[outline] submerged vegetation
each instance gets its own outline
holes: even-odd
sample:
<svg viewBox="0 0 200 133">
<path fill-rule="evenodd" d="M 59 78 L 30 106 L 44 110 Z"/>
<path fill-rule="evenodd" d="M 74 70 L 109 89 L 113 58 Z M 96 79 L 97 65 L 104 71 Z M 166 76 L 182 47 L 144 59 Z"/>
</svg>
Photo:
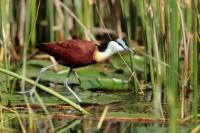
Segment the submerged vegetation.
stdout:
<svg viewBox="0 0 200 133">
<path fill-rule="evenodd" d="M 186 128 L 180 132 L 198 132 L 200 128 L 199 124 L 200 80 L 200 4 L 199 0 L 48 0 L 44 1 L 40 0 L 0 0 L 0 97 L 1 101 L 0 110 L 0 131 L 36 132 L 44 130 L 39 124 L 48 124 L 46 132 L 64 132 L 70 129 L 79 132 L 96 132 L 100 131 L 111 132 L 132 132 L 136 131 L 143 132 L 148 132 L 144 125 L 141 129 L 134 129 L 141 123 L 157 123 L 155 131 L 160 131 L 176 132 L 181 128 Z M 135 52 L 135 54 L 119 54 L 113 57 L 106 62 L 79 69 L 77 71 L 81 80 L 80 84 L 72 77 L 70 83 L 84 102 L 80 106 L 73 102 L 75 100 L 64 90 L 60 91 L 66 72 L 66 68 L 61 66 L 54 68 L 43 74 L 40 83 L 33 82 L 41 68 L 46 66 L 55 60 L 50 57 L 40 53 L 35 48 L 36 42 L 52 42 L 75 38 L 94 41 L 98 44 L 118 38 L 123 38 Z M 27 94 L 21 93 L 29 90 L 33 84 L 39 88 L 34 93 L 34 100 Z M 135 122 L 133 123 L 127 123 L 115 124 L 113 129 L 108 126 L 110 120 L 121 122 Z M 159 124 L 167 124 L 167 128 L 163 129 Z M 91 124 L 92 118 L 95 118 L 95 123 Z M 181 124 L 187 122 L 187 126 L 183 127 Z M 80 114 L 90 116 L 80 117 Z M 62 119 L 65 124 L 58 120 Z M 41 119 L 41 123 L 37 122 Z"/>
</svg>

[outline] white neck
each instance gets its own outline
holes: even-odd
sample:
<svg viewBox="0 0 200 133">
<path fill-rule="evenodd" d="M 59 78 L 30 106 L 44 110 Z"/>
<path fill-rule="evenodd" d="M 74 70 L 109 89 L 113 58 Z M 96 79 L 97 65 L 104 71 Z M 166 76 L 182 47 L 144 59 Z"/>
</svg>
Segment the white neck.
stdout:
<svg viewBox="0 0 200 133">
<path fill-rule="evenodd" d="M 118 52 L 123 51 L 125 50 L 118 44 L 116 44 L 118 43 L 114 41 L 110 41 L 106 50 L 102 52 L 98 51 L 96 51 L 95 56 L 95 61 L 100 62 L 106 59 L 112 55 Z"/>
</svg>

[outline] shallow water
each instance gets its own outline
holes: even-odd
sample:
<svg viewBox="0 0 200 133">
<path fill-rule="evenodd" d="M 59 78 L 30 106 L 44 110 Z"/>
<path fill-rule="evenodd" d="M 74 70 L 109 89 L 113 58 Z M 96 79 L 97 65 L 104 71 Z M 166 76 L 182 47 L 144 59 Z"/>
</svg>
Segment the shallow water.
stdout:
<svg viewBox="0 0 200 133">
<path fill-rule="evenodd" d="M 5 109 L 3 118 L 5 126 L 1 131 L 16 132 L 21 132 L 22 130 L 19 120 L 20 119 L 23 124 L 26 131 L 30 132 L 31 129 L 34 132 L 51 132 L 52 128 L 50 122 L 50 120 L 53 124 L 53 130 L 56 130 L 56 132 L 82 132 L 86 133 L 91 132 L 123 133 L 132 132 L 144 133 L 145 132 L 151 133 L 156 132 L 168 132 L 168 127 L 167 120 L 157 119 L 157 116 L 155 115 L 153 103 L 151 102 L 152 98 L 152 94 L 151 91 L 145 92 L 145 96 L 139 95 L 135 95 L 129 92 L 121 91 L 107 93 L 100 91 L 95 92 L 87 91 L 83 91 L 77 90 L 76 92 L 85 102 L 80 105 L 93 114 L 89 116 L 83 116 L 77 111 L 67 104 L 52 96 L 44 92 L 40 92 L 40 95 L 46 105 L 49 115 L 47 116 L 37 101 L 34 104 L 30 102 L 30 107 L 32 108 L 33 114 L 29 115 L 26 105 L 22 103 L 23 99 L 22 95 L 16 94 L 12 102 L 13 106 L 9 108 L 19 113 L 20 118 L 17 118 L 17 115 Z M 183 133 L 191 131 L 192 125 L 185 123 L 180 124 L 178 127 L 179 131 Z M 103 111 L 106 105 L 108 107 L 108 111 L 100 129 L 97 128 Z M 74 101 L 74 99 L 67 91 L 59 92 Z M 32 126 L 30 129 L 30 116 L 32 116 Z M 163 104 L 163 110 L 166 110 L 164 102 Z M 167 117 L 167 113 L 163 112 L 165 117 Z M 189 109 L 187 115 L 189 115 L 190 111 Z M 4 98 L 6 97 L 4 94 Z"/>
</svg>

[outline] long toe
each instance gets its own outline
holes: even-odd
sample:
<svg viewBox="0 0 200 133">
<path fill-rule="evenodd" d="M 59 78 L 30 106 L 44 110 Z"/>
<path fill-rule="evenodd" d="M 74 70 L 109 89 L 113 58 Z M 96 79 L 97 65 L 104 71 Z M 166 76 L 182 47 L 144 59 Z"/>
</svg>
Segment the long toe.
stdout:
<svg viewBox="0 0 200 133">
<path fill-rule="evenodd" d="M 34 97 L 34 91 L 36 90 L 36 86 L 34 86 L 30 89 L 32 90 L 29 90 L 30 101 L 34 103 L 35 102 Z"/>
</svg>

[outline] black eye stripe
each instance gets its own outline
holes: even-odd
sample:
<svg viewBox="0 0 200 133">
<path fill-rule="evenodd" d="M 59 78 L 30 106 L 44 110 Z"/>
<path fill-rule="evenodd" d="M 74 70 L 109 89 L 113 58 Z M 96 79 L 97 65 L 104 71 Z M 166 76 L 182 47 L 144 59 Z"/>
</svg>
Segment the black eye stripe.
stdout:
<svg viewBox="0 0 200 133">
<path fill-rule="evenodd" d="M 125 45 L 123 45 L 117 41 L 114 42 L 117 42 L 122 48 L 127 49 L 123 46 Z"/>
<path fill-rule="evenodd" d="M 106 50 L 108 46 L 109 42 L 105 42 L 100 45 L 97 45 L 98 50 L 101 52 L 107 51 Z M 123 49 L 126 49 L 126 47 L 124 47 L 124 45 L 117 41 L 115 41 L 116 43 L 120 45 Z M 126 45 L 126 44 L 125 43 L 125 45 Z"/>
</svg>

